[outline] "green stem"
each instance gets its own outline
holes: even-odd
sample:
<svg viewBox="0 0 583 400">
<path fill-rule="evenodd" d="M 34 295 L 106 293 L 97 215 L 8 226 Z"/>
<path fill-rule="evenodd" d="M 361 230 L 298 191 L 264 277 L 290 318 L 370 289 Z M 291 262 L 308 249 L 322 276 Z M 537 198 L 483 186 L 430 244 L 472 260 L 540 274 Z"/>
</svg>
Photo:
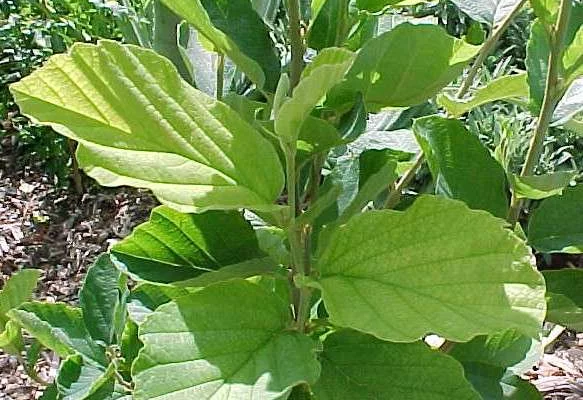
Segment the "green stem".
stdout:
<svg viewBox="0 0 583 400">
<path fill-rule="evenodd" d="M 521 0 L 515 7 L 506 17 L 494 30 L 490 36 L 483 45 L 477 57 L 457 94 L 458 99 L 463 98 L 468 92 L 472 85 L 478 72 L 486 59 L 494 49 L 500 38 L 510 25 L 513 19 L 522 8 L 526 2 L 526 0 Z"/>
<path fill-rule="evenodd" d="M 291 56 L 290 77 L 291 89 L 295 88 L 299 82 L 303 66 L 304 45 L 301 30 L 301 16 L 299 0 L 288 0 L 289 33 L 289 36 L 291 44 Z"/>
<path fill-rule="evenodd" d="M 549 67 L 547 77 L 543 101 L 537 122 L 520 176 L 523 177 L 532 175 L 539 162 L 544 145 L 544 141 L 555 109 L 561 96 L 562 90 L 560 83 L 561 70 L 564 51 L 564 44 L 571 12 L 571 0 L 562 0 L 556 25 L 551 34 L 551 50 L 549 56 L 548 63 Z M 508 214 L 507 221 L 513 226 L 518 222 L 523 202 L 513 193 L 510 210 Z"/>
<path fill-rule="evenodd" d="M 222 101 L 223 97 L 224 89 L 224 78 L 225 60 L 225 56 L 223 53 L 219 53 L 218 56 L 216 75 L 216 96 L 217 100 Z"/>
<path fill-rule="evenodd" d="M 415 176 L 420 167 L 422 166 L 425 160 L 424 154 L 421 152 L 417 157 L 414 164 L 401 178 L 396 185 L 394 189 L 390 193 L 385 202 L 384 208 L 390 209 L 394 207 L 399 203 L 401 199 L 402 193 L 409 185 Z"/>
</svg>

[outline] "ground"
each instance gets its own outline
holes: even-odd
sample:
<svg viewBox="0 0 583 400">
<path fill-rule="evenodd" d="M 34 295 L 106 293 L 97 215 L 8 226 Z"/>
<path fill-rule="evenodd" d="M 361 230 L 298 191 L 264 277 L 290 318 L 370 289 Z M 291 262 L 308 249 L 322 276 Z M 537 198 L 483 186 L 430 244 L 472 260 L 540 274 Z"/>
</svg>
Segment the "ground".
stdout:
<svg viewBox="0 0 583 400">
<path fill-rule="evenodd" d="M 74 304 L 86 270 L 99 253 L 130 233 L 134 226 L 146 220 L 152 207 L 156 205 L 155 200 L 146 192 L 126 188 L 116 189 L 103 189 L 90 184 L 85 194 L 79 195 L 70 190 L 59 188 L 51 178 L 42 172 L 40 166 L 15 167 L 19 164 L 13 157 L 14 151 L 9 140 L 4 139 L 0 148 L 0 288 L 10 275 L 22 268 L 37 268 L 43 271 L 41 282 L 35 294 L 36 299 L 53 302 L 64 302 Z M 583 335 L 566 331 L 548 349 L 542 360 L 525 377 L 531 380 L 544 395 L 545 400 L 583 400 Z M 0 350 L 0 400 L 11 399 L 26 400 L 40 398 L 43 386 L 30 379 L 16 358 L 3 354 Z M 60 360 L 51 352 L 44 352 L 37 366 L 41 378 L 49 382 L 54 378 Z"/>
</svg>

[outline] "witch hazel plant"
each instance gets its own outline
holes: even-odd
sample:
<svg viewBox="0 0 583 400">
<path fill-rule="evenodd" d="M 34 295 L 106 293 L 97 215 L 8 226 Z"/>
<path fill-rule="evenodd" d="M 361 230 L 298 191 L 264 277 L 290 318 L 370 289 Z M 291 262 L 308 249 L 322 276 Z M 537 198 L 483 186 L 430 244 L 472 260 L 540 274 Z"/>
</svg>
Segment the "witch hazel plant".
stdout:
<svg viewBox="0 0 583 400">
<path fill-rule="evenodd" d="M 504 219 L 510 208 L 505 170 L 459 120 L 434 114 L 417 119 L 411 130 L 424 156 L 399 149 L 366 131 L 367 116 L 393 107 L 410 108 L 433 98 L 458 77 L 475 57 L 482 57 L 499 37 L 489 38 L 483 47 L 471 45 L 434 25 L 403 23 L 384 33 L 364 28 L 362 14 L 374 19 L 393 2 L 314 1 L 309 21 L 297 0 L 285 2 L 286 46 L 274 46 L 272 21 L 246 1 L 167 0 L 164 4 L 207 41 L 216 53 L 232 62 L 245 83 L 227 85 L 216 100 L 182 79 L 173 63 L 151 50 L 110 41 L 74 45 L 68 54 L 54 56 L 40 69 L 10 88 L 23 113 L 78 143 L 77 159 L 84 172 L 103 186 L 131 186 L 151 190 L 163 205 L 154 209 L 149 220 L 99 258 L 89 271 L 77 307 L 36 302 L 15 305 L 7 314 L 12 324 L 23 329 L 64 359 L 49 397 L 63 399 L 367 399 L 421 399 L 540 398 L 532 386 L 519 378 L 542 350 L 539 340 L 546 312 L 545 281 L 534 265 L 531 248 L 511 230 Z M 436 191 L 401 200 L 401 195 L 426 159 Z M 472 101 L 472 107 L 510 95 L 490 89 L 477 100 L 440 97 L 448 105 Z M 423 338 L 435 334 L 447 342 L 441 349 L 428 346 Z M 524 4 L 516 2 L 513 7 L 493 10 L 511 19 Z M 307 45 L 318 51 L 309 64 L 303 59 Z M 218 63 L 217 78 L 224 81 L 223 62 Z"/>
</svg>

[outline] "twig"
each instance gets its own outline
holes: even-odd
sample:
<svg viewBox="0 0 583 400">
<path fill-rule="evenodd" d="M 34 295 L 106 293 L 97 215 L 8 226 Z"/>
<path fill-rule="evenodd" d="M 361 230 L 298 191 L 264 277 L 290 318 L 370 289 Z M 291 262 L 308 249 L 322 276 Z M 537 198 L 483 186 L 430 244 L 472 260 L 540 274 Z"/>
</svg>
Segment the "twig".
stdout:
<svg viewBox="0 0 583 400">
<path fill-rule="evenodd" d="M 560 98 L 561 88 L 559 84 L 559 80 L 562 66 L 562 60 L 564 52 L 564 42 L 567 31 L 571 10 L 571 0 L 562 0 L 556 25 L 551 34 L 551 49 L 548 61 L 549 66 L 542 106 L 539 115 L 535 129 L 520 176 L 523 177 L 532 175 L 539 162 L 544 145 L 544 141 L 556 106 Z M 523 202 L 517 197 L 515 192 L 513 192 L 510 210 L 508 214 L 507 221 L 513 226 L 518 222 Z"/>
</svg>

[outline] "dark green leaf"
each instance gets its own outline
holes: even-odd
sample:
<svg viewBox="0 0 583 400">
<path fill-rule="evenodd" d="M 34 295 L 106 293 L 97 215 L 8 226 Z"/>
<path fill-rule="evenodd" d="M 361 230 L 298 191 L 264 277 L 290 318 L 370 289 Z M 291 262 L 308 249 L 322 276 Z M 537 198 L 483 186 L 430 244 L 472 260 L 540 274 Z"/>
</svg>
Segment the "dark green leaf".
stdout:
<svg viewBox="0 0 583 400">
<path fill-rule="evenodd" d="M 583 330 L 583 270 L 571 269 L 557 270 L 543 271 L 547 286 L 547 300 L 548 304 L 547 319 L 552 322 L 566 326 L 572 329 L 580 331 Z"/>
<path fill-rule="evenodd" d="M 324 350 L 321 355 L 322 371 L 320 379 L 312 389 L 319 400 L 349 400 L 360 399 L 365 400 L 382 399 L 433 400 L 467 399 L 478 400 L 478 396 L 464 376 L 463 369 L 456 361 L 444 354 L 429 348 L 424 343 L 399 344 L 382 341 L 374 337 L 353 331 L 343 330 L 327 336 L 324 342 Z"/>
<path fill-rule="evenodd" d="M 433 116 L 419 119 L 414 123 L 414 132 L 427 158 L 435 184 L 437 194 L 464 201 L 470 208 L 486 210 L 498 217 L 505 218 L 508 210 L 508 200 L 506 186 L 506 175 L 504 169 L 490 154 L 487 148 L 457 120 Z"/>
</svg>

